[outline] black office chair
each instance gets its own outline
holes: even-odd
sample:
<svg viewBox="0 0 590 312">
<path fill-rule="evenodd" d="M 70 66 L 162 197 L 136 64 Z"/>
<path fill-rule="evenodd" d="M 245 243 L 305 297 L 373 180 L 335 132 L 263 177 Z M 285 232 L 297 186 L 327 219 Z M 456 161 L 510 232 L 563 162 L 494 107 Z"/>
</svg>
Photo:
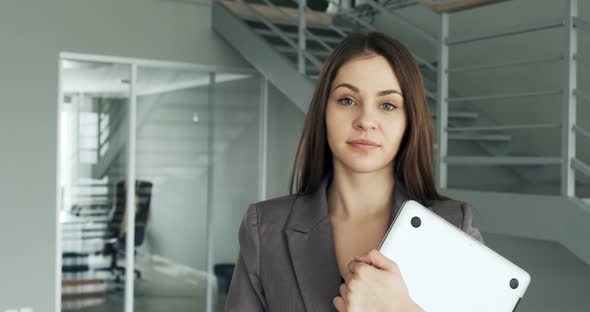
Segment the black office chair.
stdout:
<svg viewBox="0 0 590 312">
<path fill-rule="evenodd" d="M 126 272 L 126 268 L 117 264 L 118 256 L 125 254 L 126 238 L 127 231 L 125 222 L 126 206 L 126 185 L 124 181 L 117 182 L 114 198 L 114 207 L 112 210 L 108 224 L 108 232 L 111 236 L 106 238 L 104 248 L 102 254 L 111 256 L 111 262 L 108 268 L 98 269 L 95 271 L 110 271 L 115 277 L 115 281 L 119 283 Z M 144 242 L 146 226 L 148 221 L 151 201 L 152 187 L 152 183 L 145 181 L 136 181 L 135 189 L 136 197 L 135 232 L 134 250 Z M 135 268 L 134 272 L 139 280 L 141 277 L 141 272 Z"/>
</svg>

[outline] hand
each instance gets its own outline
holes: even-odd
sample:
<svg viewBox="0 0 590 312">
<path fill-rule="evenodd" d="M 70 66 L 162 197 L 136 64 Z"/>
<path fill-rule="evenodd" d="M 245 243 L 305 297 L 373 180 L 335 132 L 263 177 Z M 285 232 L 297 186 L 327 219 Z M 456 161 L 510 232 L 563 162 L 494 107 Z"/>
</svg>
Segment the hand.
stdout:
<svg viewBox="0 0 590 312">
<path fill-rule="evenodd" d="M 333 303 L 336 308 L 339 312 L 351 312 L 364 311 L 379 312 L 383 311 L 416 312 L 424 312 L 410 297 L 408 291 L 397 264 L 386 257 L 376 250 L 371 250 L 367 255 L 361 256 L 357 256 L 349 264 L 349 272 L 346 277 L 346 282 L 340 286 L 340 296 L 334 298 Z"/>
</svg>

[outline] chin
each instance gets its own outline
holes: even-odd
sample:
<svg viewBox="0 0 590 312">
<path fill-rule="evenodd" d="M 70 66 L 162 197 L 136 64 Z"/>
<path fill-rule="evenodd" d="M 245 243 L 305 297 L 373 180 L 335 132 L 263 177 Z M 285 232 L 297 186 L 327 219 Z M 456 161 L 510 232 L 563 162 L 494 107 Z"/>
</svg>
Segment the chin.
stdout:
<svg viewBox="0 0 590 312">
<path fill-rule="evenodd" d="M 381 161 L 366 159 L 360 160 L 356 159 L 354 160 L 349 160 L 341 161 L 341 163 L 346 169 L 356 173 L 367 173 L 376 172 L 384 169 L 388 164 Z"/>
</svg>

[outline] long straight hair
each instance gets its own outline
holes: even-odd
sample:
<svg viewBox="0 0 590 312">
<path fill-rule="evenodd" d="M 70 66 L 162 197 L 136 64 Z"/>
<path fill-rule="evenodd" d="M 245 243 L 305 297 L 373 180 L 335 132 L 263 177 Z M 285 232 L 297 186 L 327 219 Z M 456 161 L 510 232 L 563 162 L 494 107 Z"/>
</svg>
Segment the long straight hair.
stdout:
<svg viewBox="0 0 590 312">
<path fill-rule="evenodd" d="M 382 33 L 376 32 L 352 34 L 339 43 L 329 56 L 323 66 L 307 113 L 304 126 L 297 151 L 290 181 L 290 194 L 306 194 L 315 191 L 321 182 L 333 169 L 333 155 L 327 141 L 326 116 L 326 107 L 332 83 L 340 67 L 354 57 L 366 55 L 381 55 L 389 62 L 400 84 L 404 102 L 407 126 L 398 151 L 394 159 L 393 172 L 395 178 L 403 183 L 410 198 L 425 204 L 446 198 L 437 192 L 434 181 L 432 164 L 433 158 L 433 134 L 431 114 L 428 108 L 424 91 L 424 84 L 417 64 L 409 50 L 398 41 Z"/>
</svg>

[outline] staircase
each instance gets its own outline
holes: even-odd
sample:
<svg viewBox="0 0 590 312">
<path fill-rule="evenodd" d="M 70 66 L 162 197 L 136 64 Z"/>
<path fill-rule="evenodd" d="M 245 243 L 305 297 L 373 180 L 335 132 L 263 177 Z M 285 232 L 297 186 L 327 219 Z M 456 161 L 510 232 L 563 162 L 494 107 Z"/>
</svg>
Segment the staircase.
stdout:
<svg viewBox="0 0 590 312">
<path fill-rule="evenodd" d="M 268 6 L 229 1 L 215 1 L 213 9 L 213 28 L 232 45 L 261 72 L 268 76 L 276 86 L 305 112 L 321 66 L 335 45 L 351 32 L 358 31 L 376 31 L 373 26 L 359 17 L 355 17 L 354 12 L 347 12 L 346 16 L 350 16 L 350 22 L 355 27 L 334 26 L 334 16 L 324 13 L 307 11 L 307 40 L 305 54 L 307 62 L 303 75 L 298 69 L 298 52 L 297 45 L 298 35 L 297 10 L 290 8 L 279 8 L 268 2 Z M 505 156 L 511 150 L 512 136 L 509 128 L 498 127 L 490 117 L 468 108 L 468 105 L 462 105 L 448 112 L 449 119 L 448 124 L 455 130 L 448 134 L 449 144 L 475 144 L 488 155 Z M 435 106 L 437 102 L 437 62 L 429 62 L 416 55 L 424 80 L 426 94 L 432 112 L 436 111 Z M 374 13 L 393 14 L 392 10 L 417 4 L 415 2 L 401 1 L 405 5 L 389 3 L 388 7 L 369 2 Z M 533 176 L 527 168 L 516 168 L 516 173 L 530 183 L 538 181 L 538 177 Z M 449 164 L 455 164 L 467 161 L 478 162 L 485 162 L 488 158 L 449 157 Z M 536 165 L 554 164 L 559 163 L 560 159 L 548 159 L 541 159 Z M 539 165 L 532 169 L 538 171 Z M 451 95 L 457 95 L 451 91 Z"/>
<path fill-rule="evenodd" d="M 499 166 L 516 182 L 505 188 L 481 188 L 476 191 L 470 191 L 470 181 L 454 184 L 447 194 L 473 202 L 484 201 L 490 203 L 481 214 L 489 223 L 484 230 L 533 238 L 559 241 L 585 261 L 590 264 L 590 248 L 575 237 L 590 237 L 590 232 L 587 225 L 590 221 L 590 208 L 582 197 L 560 197 L 563 157 L 547 156 L 513 152 L 525 150 L 526 141 L 514 139 L 521 130 L 554 129 L 561 133 L 561 122 L 551 123 L 517 124 L 501 125 L 485 112 L 474 110 L 472 103 L 547 96 L 564 96 L 563 89 L 547 90 L 496 95 L 464 96 L 452 84 L 449 89 L 447 103 L 451 103 L 448 115 L 448 145 L 474 151 L 474 155 L 447 155 L 442 162 L 451 168 L 450 173 L 461 169 L 473 175 L 473 170 L 493 169 Z M 265 0 L 266 5 L 252 4 L 240 1 L 214 1 L 212 9 L 212 28 L 305 113 L 321 66 L 331 50 L 344 36 L 354 31 L 372 31 L 376 28 L 358 12 L 349 9 L 337 16 L 319 12 L 312 12 L 304 8 L 278 8 Z M 391 1 L 385 5 L 372 1 L 368 1 L 373 13 L 392 18 L 406 26 L 404 31 L 410 31 L 437 47 L 441 45 L 440 41 L 414 25 L 396 11 L 398 7 Z M 432 112 L 436 111 L 439 80 L 438 62 L 429 61 L 415 54 L 425 81 L 425 90 Z M 495 31 L 492 37 L 562 28 L 568 26 L 567 22 L 542 25 L 528 25 Z M 587 193 L 589 166 L 574 157 L 572 167 L 579 173 L 576 177 L 577 196 Z M 497 192 L 503 192 L 513 200 L 505 203 L 507 208 L 518 202 L 522 209 L 522 214 L 495 208 Z M 516 222 L 507 225 L 499 210 L 532 227 L 526 230 Z M 546 226 L 536 227 L 528 224 L 528 215 L 535 215 L 547 221 Z M 473 37 L 457 38 L 453 37 L 444 44 L 456 45 L 478 39 Z M 538 63 L 564 62 L 568 57 L 559 56 L 537 60 Z M 464 70 L 485 70 L 486 65 L 478 65 L 471 68 L 450 68 L 448 72 Z M 555 208 L 548 208 L 541 214 L 538 205 L 558 205 L 560 215 L 556 217 Z M 496 68 L 530 64 L 531 59 L 513 64 L 494 64 Z M 539 196 L 527 195 L 540 193 L 547 197 L 545 202 L 539 201 Z M 577 90 L 580 100 L 585 92 Z M 418 4 L 405 1 L 405 6 Z M 558 225 L 550 224 L 558 218 Z M 582 26 L 582 19 L 576 18 Z"/>
</svg>

